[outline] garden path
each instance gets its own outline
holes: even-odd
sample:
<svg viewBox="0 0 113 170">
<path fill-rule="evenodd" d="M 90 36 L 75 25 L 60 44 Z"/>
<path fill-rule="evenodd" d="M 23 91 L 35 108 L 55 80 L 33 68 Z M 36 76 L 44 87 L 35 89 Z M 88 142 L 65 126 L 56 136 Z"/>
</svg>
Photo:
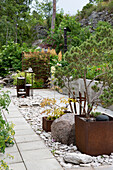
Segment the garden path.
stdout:
<svg viewBox="0 0 113 170">
<path fill-rule="evenodd" d="M 14 170 L 63 170 L 63 169 L 60 165 L 46 146 L 42 139 L 37 135 L 35 133 L 32 129 L 31 127 L 25 120 L 21 114 L 16 106 L 15 106 L 12 101 L 9 107 L 9 113 L 8 115 L 5 111 L 4 114 L 4 115 L 7 121 L 12 121 L 15 125 L 15 143 L 13 147 L 10 147 L 6 148 L 6 152 L 5 155 L 1 154 L 0 155 L 0 159 L 2 159 L 8 153 L 15 157 L 13 158 L 15 159 L 9 159 L 7 158 L 6 160 L 11 168 Z M 42 90 L 36 89 L 38 90 L 34 90 L 34 94 L 43 97 L 49 97 L 53 98 L 54 97 L 54 93 L 52 90 L 46 89 L 40 89 Z M 105 167 L 101 167 L 89 168 L 90 167 L 77 168 L 75 169 L 86 170 L 112 170 L 113 168 L 113 166 L 103 166 Z M 5 91 L 7 90 L 11 91 L 11 96 L 16 96 L 16 89 L 12 88 L 8 89 L 6 88 L 2 89 Z M 65 96 L 56 92 L 55 93 L 55 97 L 59 102 L 60 98 L 60 97 Z M 107 113 L 112 115 L 113 117 L 113 111 L 111 111 L 107 109 L 104 109 L 108 112 Z M 99 107 L 98 110 L 99 111 L 100 111 L 104 108 Z M 67 96 L 64 97 L 68 98 L 67 97 Z"/>
</svg>

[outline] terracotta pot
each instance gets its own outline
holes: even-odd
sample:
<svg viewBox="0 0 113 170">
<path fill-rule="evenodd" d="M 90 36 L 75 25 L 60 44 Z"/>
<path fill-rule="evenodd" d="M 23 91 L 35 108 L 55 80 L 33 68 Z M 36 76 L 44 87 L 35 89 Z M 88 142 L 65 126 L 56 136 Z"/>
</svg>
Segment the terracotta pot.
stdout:
<svg viewBox="0 0 113 170">
<path fill-rule="evenodd" d="M 54 120 L 48 120 L 47 117 L 42 117 L 42 126 L 43 130 L 45 130 L 47 132 L 51 132 L 51 126 Z"/>
<path fill-rule="evenodd" d="M 87 121 L 83 119 L 80 118 L 84 116 L 82 115 L 76 115 L 75 118 L 75 131 L 76 141 L 76 145 L 80 151 L 86 154 L 94 156 L 105 154 L 109 154 L 108 155 L 112 152 L 113 152 L 113 118 L 109 117 L 110 120 L 108 121 Z"/>
</svg>

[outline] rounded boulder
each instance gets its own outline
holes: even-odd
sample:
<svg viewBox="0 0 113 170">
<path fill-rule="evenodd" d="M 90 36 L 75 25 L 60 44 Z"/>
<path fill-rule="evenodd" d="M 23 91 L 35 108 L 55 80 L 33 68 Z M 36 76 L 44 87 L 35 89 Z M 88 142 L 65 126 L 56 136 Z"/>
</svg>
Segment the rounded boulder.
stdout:
<svg viewBox="0 0 113 170">
<path fill-rule="evenodd" d="M 75 144 L 75 125 L 74 114 L 72 113 L 68 113 L 66 114 L 65 114 L 59 118 L 54 121 L 51 126 L 51 135 L 53 139 L 57 142 L 61 142 L 63 144 L 68 144 L 66 145 Z"/>
</svg>

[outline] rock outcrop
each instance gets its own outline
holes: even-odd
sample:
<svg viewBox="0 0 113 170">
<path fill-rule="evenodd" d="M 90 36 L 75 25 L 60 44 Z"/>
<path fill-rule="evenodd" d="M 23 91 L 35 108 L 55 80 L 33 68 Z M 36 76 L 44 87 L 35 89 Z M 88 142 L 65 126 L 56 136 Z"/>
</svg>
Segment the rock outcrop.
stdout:
<svg viewBox="0 0 113 170">
<path fill-rule="evenodd" d="M 85 18 L 80 21 L 81 25 L 81 26 L 85 27 L 83 26 L 91 26 L 91 32 L 93 32 L 95 28 L 97 23 L 100 21 L 105 21 L 109 23 L 113 26 L 113 14 L 108 12 L 109 11 L 105 10 L 100 12 L 93 11 L 91 15 L 87 18 Z"/>
</svg>

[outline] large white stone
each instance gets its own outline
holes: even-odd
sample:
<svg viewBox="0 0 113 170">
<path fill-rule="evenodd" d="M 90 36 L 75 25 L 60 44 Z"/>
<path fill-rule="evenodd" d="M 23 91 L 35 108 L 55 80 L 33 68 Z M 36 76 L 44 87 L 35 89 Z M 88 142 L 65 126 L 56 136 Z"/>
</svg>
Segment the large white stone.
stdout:
<svg viewBox="0 0 113 170">
<path fill-rule="evenodd" d="M 92 162 L 92 157 L 88 155 L 84 154 L 68 153 L 64 156 L 65 163 L 66 162 L 68 162 L 76 164 L 82 164 L 80 163 L 86 164 Z"/>
</svg>

